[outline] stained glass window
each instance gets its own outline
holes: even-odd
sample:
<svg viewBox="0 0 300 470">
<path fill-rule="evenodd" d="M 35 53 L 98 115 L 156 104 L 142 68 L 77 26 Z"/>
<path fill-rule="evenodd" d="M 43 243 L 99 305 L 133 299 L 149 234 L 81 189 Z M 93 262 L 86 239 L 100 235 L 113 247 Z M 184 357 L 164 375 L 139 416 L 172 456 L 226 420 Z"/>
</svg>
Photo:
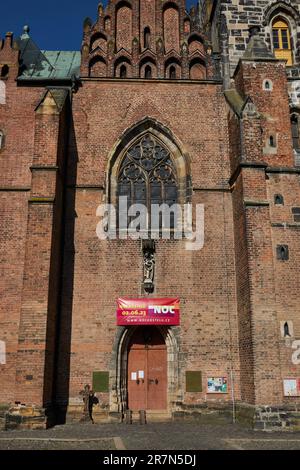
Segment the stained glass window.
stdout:
<svg viewBox="0 0 300 470">
<path fill-rule="evenodd" d="M 147 133 L 133 144 L 125 154 L 120 167 L 118 179 L 118 196 L 127 196 L 127 206 L 138 203 L 146 206 L 149 217 L 148 219 L 149 227 L 151 226 L 151 204 L 166 204 L 170 207 L 177 202 L 178 194 L 176 172 L 168 149 L 155 137 L 151 134 Z M 174 216 L 171 216 L 171 228 L 174 228 Z M 165 221 L 161 220 L 163 227 Z"/>
</svg>

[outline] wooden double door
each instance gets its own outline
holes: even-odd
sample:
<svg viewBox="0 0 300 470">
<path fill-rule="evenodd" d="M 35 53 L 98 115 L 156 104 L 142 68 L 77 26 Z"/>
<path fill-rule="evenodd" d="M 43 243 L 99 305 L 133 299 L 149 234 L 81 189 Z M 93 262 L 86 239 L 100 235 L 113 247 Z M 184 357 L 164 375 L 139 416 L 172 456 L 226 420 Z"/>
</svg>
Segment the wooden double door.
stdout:
<svg viewBox="0 0 300 470">
<path fill-rule="evenodd" d="M 164 339 L 159 331 L 156 327 L 139 327 L 134 334 L 129 345 L 128 356 L 128 408 L 134 411 L 141 410 L 165 410 L 167 407 L 167 351 Z"/>
</svg>

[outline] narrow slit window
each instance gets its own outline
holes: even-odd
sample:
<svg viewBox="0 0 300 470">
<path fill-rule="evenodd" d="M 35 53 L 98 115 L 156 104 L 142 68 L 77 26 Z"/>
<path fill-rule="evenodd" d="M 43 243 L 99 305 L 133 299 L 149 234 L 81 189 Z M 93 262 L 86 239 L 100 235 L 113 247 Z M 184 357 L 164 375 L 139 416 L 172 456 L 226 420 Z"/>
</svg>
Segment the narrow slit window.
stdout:
<svg viewBox="0 0 300 470">
<path fill-rule="evenodd" d="M 284 199 L 282 195 L 280 194 L 276 194 L 274 197 L 274 201 L 275 205 L 284 205 Z"/>
<path fill-rule="evenodd" d="M 175 66 L 171 66 L 169 72 L 169 78 L 172 79 L 176 79 L 176 70 Z"/>
<path fill-rule="evenodd" d="M 289 250 L 288 245 L 277 245 L 276 249 L 277 255 L 277 259 L 283 261 L 287 261 L 289 258 Z"/>
<path fill-rule="evenodd" d="M 126 78 L 127 76 L 127 69 L 125 65 L 123 65 L 125 64 L 121 65 L 120 70 L 120 78 Z"/>
<path fill-rule="evenodd" d="M 276 143 L 275 138 L 272 134 L 269 138 L 269 143 L 270 147 L 276 148 L 274 147 L 276 147 Z"/>
<path fill-rule="evenodd" d="M 292 211 L 294 222 L 299 223 L 300 221 L 300 207 L 294 207 L 293 206 Z"/>
<path fill-rule="evenodd" d="M 146 49 L 150 48 L 150 36 L 151 38 L 150 32 L 150 28 L 148 27 L 147 26 L 144 30 L 144 48 Z"/>
<path fill-rule="evenodd" d="M 290 334 L 288 322 L 285 322 L 284 325 L 284 337 L 291 337 L 291 334 Z"/>
<path fill-rule="evenodd" d="M 150 65 L 147 65 L 145 68 L 145 79 L 151 79 L 152 77 L 152 70 Z"/>
</svg>

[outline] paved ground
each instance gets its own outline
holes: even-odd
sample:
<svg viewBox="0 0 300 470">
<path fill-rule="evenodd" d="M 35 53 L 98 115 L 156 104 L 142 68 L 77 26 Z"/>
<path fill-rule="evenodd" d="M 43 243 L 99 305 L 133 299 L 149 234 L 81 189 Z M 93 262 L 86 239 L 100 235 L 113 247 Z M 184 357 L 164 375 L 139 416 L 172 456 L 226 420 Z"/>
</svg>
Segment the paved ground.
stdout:
<svg viewBox="0 0 300 470">
<path fill-rule="evenodd" d="M 150 423 L 146 425 L 132 424 L 133 425 L 119 424 L 96 425 L 88 424 L 76 424 L 59 426 L 45 431 L 0 431 L 0 450 L 62 450 L 140 450 L 218 450 L 252 450 L 256 449 L 271 450 L 285 450 L 300 449 L 300 432 L 295 433 L 283 432 L 273 433 L 255 432 L 236 425 L 208 425 L 193 423 L 175 422 L 171 423 Z"/>
</svg>

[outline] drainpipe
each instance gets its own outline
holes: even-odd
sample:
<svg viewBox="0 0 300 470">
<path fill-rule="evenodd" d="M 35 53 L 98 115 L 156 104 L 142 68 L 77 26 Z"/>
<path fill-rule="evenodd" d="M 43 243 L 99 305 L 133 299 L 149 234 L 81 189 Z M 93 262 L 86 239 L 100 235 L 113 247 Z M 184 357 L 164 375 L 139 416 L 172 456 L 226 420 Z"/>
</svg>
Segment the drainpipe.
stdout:
<svg viewBox="0 0 300 470">
<path fill-rule="evenodd" d="M 230 369 L 230 373 L 231 387 L 232 405 L 232 418 L 234 424 L 236 422 L 236 418 L 235 401 L 234 384 L 234 377 L 232 367 L 231 365 Z"/>
</svg>

